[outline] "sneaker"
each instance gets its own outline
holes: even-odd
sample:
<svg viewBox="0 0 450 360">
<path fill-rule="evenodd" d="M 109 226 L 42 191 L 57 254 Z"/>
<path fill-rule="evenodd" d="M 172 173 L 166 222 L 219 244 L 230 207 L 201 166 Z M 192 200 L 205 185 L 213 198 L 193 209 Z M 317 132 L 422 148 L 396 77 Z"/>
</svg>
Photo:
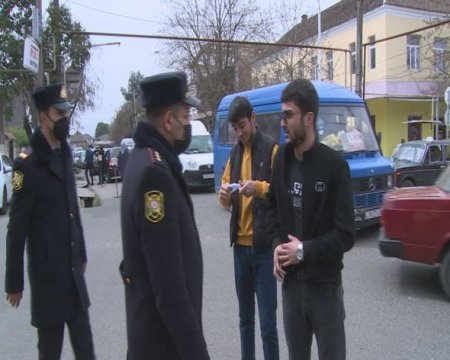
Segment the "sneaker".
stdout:
<svg viewBox="0 0 450 360">
<path fill-rule="evenodd" d="M 89 186 L 89 184 L 87 184 L 81 187 L 85 188 L 88 188 Z"/>
</svg>

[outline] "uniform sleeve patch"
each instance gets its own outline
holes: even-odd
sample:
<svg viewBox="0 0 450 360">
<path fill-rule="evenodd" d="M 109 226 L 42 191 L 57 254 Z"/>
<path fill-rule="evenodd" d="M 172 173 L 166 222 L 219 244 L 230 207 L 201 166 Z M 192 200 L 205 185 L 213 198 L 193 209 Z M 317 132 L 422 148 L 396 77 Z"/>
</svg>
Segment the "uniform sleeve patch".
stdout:
<svg viewBox="0 0 450 360">
<path fill-rule="evenodd" d="M 20 190 L 22 188 L 24 175 L 23 174 L 22 172 L 16 170 L 15 172 L 14 170 L 12 182 L 13 188 L 16 191 Z"/>
<path fill-rule="evenodd" d="M 150 191 L 145 193 L 144 198 L 145 196 L 145 217 L 151 222 L 156 223 L 161 221 L 164 217 L 164 194 L 159 191 Z"/>
</svg>

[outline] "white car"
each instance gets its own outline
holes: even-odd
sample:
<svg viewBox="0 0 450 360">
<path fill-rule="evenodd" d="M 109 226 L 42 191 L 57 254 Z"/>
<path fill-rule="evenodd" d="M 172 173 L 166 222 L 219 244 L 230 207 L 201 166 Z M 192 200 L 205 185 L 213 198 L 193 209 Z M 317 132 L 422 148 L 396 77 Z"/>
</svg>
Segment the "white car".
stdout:
<svg viewBox="0 0 450 360">
<path fill-rule="evenodd" d="M 12 175 L 13 165 L 10 159 L 4 154 L 0 153 L 0 214 L 5 214 L 6 212 L 7 204 L 9 204 L 11 200 L 12 194 Z"/>
</svg>

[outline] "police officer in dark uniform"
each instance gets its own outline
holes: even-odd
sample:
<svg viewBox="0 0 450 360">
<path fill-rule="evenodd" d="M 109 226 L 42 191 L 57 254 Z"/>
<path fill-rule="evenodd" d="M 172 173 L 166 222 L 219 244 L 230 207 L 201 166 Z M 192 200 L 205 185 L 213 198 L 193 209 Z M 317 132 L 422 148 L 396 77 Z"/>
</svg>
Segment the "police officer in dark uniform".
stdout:
<svg viewBox="0 0 450 360">
<path fill-rule="evenodd" d="M 78 205 L 71 153 L 67 140 L 70 123 L 66 113 L 71 107 L 64 88 L 61 84 L 38 88 L 33 94 L 34 102 L 39 112 L 39 126 L 35 131 L 31 140 L 31 149 L 20 154 L 14 163 L 13 184 L 14 188 L 7 234 L 6 273 L 5 290 L 7 294 L 7 299 L 13 307 L 18 307 L 21 301 L 24 284 L 24 247 L 27 242 L 28 270 L 31 292 L 31 324 L 38 328 L 38 341 L 39 359 L 52 360 L 60 359 L 63 343 L 64 327 L 67 323 L 76 359 L 90 360 L 95 359 L 93 342 L 88 313 L 89 299 L 84 277 L 87 263 L 86 250 Z"/>
<path fill-rule="evenodd" d="M 209 359 L 203 334 L 201 316 L 202 308 L 203 267 L 200 240 L 194 217 L 193 207 L 186 184 L 182 176 L 182 166 L 177 156 L 189 146 L 191 135 L 190 108 L 201 104 L 198 99 L 188 94 L 186 76 L 182 71 L 146 77 L 141 83 L 142 101 L 146 111 L 146 120 L 138 123 L 134 136 L 135 148 L 129 155 L 124 174 L 121 203 L 121 211 L 123 250 L 123 261 L 120 267 L 125 286 L 128 350 L 128 360 L 176 360 L 180 359 L 199 360 Z"/>
</svg>

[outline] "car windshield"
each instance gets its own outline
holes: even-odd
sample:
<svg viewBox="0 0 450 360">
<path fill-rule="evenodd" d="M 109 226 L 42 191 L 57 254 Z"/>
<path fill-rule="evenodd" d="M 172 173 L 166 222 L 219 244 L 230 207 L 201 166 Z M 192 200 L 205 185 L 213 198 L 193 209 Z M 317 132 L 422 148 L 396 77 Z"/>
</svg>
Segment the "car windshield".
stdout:
<svg viewBox="0 0 450 360">
<path fill-rule="evenodd" d="M 450 193 L 450 168 L 448 165 L 446 169 L 447 170 L 444 170 L 436 181 L 435 185 L 444 191 L 448 193 Z"/>
<path fill-rule="evenodd" d="M 426 150 L 426 146 L 422 144 L 402 144 L 398 150 L 395 154 L 393 158 L 395 160 L 405 161 L 410 162 L 417 163 L 421 163 L 423 157 Z"/>
<path fill-rule="evenodd" d="M 324 144 L 335 150 L 347 153 L 354 152 L 379 151 L 379 147 L 366 110 L 364 107 L 352 106 L 325 106 L 320 107 L 317 122 L 317 129 L 320 141 Z"/>
<path fill-rule="evenodd" d="M 190 144 L 188 148 L 188 149 L 184 152 L 189 154 L 196 153 L 208 153 L 213 151 L 213 146 L 211 136 L 207 135 L 194 135 L 191 140 Z"/>
</svg>

